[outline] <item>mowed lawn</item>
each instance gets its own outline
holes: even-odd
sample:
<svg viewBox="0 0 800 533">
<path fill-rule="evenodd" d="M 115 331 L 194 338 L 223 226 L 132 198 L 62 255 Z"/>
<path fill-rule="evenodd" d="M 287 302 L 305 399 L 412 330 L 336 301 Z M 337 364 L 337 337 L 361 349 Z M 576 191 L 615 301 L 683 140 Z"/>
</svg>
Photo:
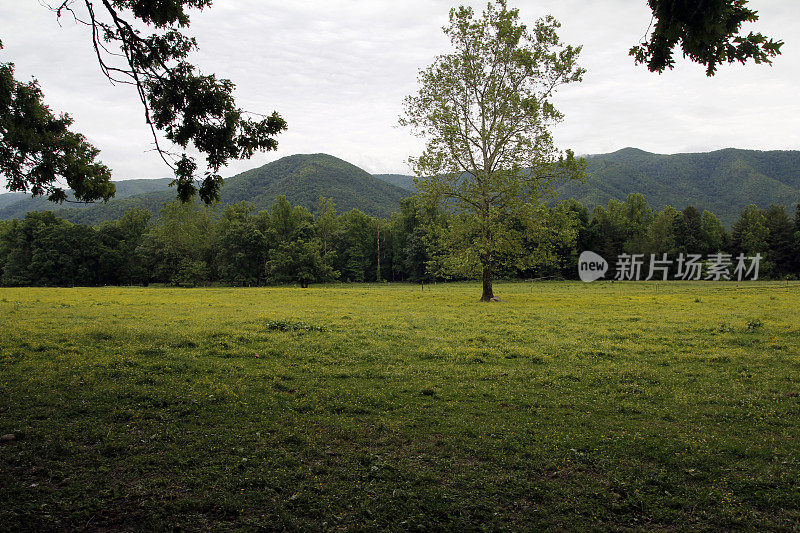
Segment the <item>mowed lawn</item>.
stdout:
<svg viewBox="0 0 800 533">
<path fill-rule="evenodd" d="M 14 439 L 0 442 L 0 530 L 197 530 L 214 529 L 342 530 L 737 529 L 800 529 L 800 283 L 554 283 L 497 284 L 502 303 L 480 304 L 478 284 L 313 286 L 309 288 L 0 288 L 0 434 L 14 433 Z"/>
</svg>

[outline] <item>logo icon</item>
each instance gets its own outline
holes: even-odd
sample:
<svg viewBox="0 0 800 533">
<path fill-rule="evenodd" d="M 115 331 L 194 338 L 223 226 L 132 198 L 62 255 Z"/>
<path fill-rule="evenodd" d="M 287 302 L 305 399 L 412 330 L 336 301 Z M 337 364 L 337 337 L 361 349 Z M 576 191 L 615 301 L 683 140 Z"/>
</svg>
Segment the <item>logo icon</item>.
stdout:
<svg viewBox="0 0 800 533">
<path fill-rule="evenodd" d="M 584 282 L 591 282 L 603 277 L 608 270 L 608 263 L 603 257 L 591 251 L 584 251 L 579 255 L 578 265 L 579 277 Z"/>
</svg>

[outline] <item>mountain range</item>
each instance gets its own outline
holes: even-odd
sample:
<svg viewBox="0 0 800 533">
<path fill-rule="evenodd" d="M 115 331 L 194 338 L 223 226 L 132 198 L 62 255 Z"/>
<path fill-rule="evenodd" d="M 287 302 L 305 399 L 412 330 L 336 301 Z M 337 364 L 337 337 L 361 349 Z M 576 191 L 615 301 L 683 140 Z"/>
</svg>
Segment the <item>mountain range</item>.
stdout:
<svg viewBox="0 0 800 533">
<path fill-rule="evenodd" d="M 800 151 L 762 151 L 735 149 L 726 149 L 705 153 L 691 153 L 667 155 L 656 154 L 633 148 L 626 148 L 609 154 L 587 156 L 587 178 L 585 184 L 573 182 L 558 188 L 559 198 L 574 198 L 588 207 L 607 204 L 610 199 L 622 200 L 631 192 L 641 192 L 652 208 L 659 209 L 668 204 L 680 210 L 689 205 L 715 213 L 723 224 L 730 227 L 748 204 L 755 204 L 763 208 L 773 203 L 785 206 L 792 214 L 796 204 L 800 203 Z"/>
<path fill-rule="evenodd" d="M 587 156 L 587 178 L 585 183 L 571 182 L 558 188 L 558 199 L 574 198 L 591 209 L 598 204 L 605 205 L 610 199 L 623 200 L 631 192 L 642 193 L 655 210 L 669 204 L 680 210 L 689 204 L 715 213 L 725 225 L 730 226 L 749 203 L 765 207 L 772 203 L 781 204 L 793 211 L 794 205 L 800 202 L 800 151 L 764 151 L 725 149 L 706 153 L 656 154 L 633 148 L 626 148 L 612 153 Z M 370 174 L 355 165 L 326 154 L 300 154 L 286 157 L 226 179 L 221 194 L 221 204 L 249 201 L 259 210 L 270 208 L 279 194 L 285 195 L 291 203 L 313 209 L 320 196 L 333 198 L 338 210 L 345 211 L 356 208 L 374 216 L 385 217 L 398 209 L 398 201 L 414 192 L 413 177 L 400 174 Z M 33 199 L 21 193 L 0 194 L 0 219 L 21 218 L 28 211 L 47 209 L 56 210 L 59 216 L 77 223 L 94 224 L 119 217 L 130 207 L 141 207 L 157 213 L 161 205 L 176 198 L 175 190 L 168 187 L 170 178 L 152 180 L 128 180 L 116 182 L 118 194 L 110 202 L 77 207 L 54 204 L 41 198 Z"/>
<path fill-rule="evenodd" d="M 411 194 L 408 190 L 392 185 L 341 159 L 325 154 L 302 154 L 289 156 L 226 179 L 221 191 L 221 205 L 247 201 L 255 205 L 257 211 L 270 208 L 279 195 L 285 195 L 290 203 L 306 207 L 312 211 L 320 197 L 333 198 L 339 211 L 347 211 L 356 208 L 374 216 L 387 217 L 398 208 L 398 202 Z M 12 194 L 0 195 L 0 219 L 21 218 L 28 211 L 46 209 L 55 210 L 59 216 L 76 223 L 93 224 L 118 218 L 127 210 L 134 207 L 144 208 L 156 214 L 164 203 L 175 200 L 177 191 L 169 186 L 171 179 L 129 181 L 151 182 L 151 187 L 133 192 L 128 180 L 116 182 L 117 193 L 112 201 L 88 205 L 72 204 L 59 205 L 40 198 L 16 197 L 12 203 L 4 205 L 4 198 Z"/>
</svg>

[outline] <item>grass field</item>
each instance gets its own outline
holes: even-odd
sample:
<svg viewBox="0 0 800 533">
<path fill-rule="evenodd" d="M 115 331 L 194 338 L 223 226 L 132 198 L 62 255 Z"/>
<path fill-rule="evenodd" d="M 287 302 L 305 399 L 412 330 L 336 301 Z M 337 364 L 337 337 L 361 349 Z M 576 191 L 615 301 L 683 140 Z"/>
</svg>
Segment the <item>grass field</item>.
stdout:
<svg viewBox="0 0 800 533">
<path fill-rule="evenodd" d="M 75 530 L 260 529 L 317 530 L 720 529 L 797 530 L 800 518 L 800 284 L 670 283 L 552 283 L 499 284 L 495 290 L 506 302 L 479 305 L 479 285 L 349 285 L 300 288 L 216 289 L 119 288 L 0 289 L 0 434 L 14 433 L 14 439 L 0 442 L 0 529 Z"/>
</svg>

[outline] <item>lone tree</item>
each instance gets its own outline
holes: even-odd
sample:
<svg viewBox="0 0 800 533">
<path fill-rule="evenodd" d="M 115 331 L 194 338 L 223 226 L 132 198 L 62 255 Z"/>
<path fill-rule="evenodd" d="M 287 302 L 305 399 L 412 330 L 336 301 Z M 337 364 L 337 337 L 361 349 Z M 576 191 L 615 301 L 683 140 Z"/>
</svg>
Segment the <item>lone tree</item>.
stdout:
<svg viewBox="0 0 800 533">
<path fill-rule="evenodd" d="M 399 121 L 427 140 L 423 154 L 409 159 L 416 176 L 415 181 L 423 201 L 457 215 L 441 236 L 446 243 L 444 250 L 451 268 L 463 274 L 481 273 L 483 282 L 482 302 L 495 299 L 492 285 L 496 268 L 505 263 L 518 261 L 525 235 L 536 227 L 537 203 L 561 181 L 583 177 L 584 161 L 575 158 L 572 151 L 561 152 L 554 147 L 550 128 L 564 118 L 551 101 L 556 87 L 581 80 L 584 70 L 575 63 L 581 47 L 564 46 L 555 32 L 561 25 L 551 16 L 539 19 L 531 29 L 520 23 L 518 9 L 508 9 L 506 0 L 496 0 L 489 3 L 481 18 L 475 18 L 471 7 L 451 8 L 449 24 L 442 29 L 450 38 L 454 51 L 436 58 L 433 64 L 419 73 L 419 93 L 405 98 L 405 112 Z M 511 223 L 512 219 L 531 221 L 524 227 Z"/>
<path fill-rule="evenodd" d="M 629 54 L 635 58 L 636 64 L 646 64 L 649 71 L 661 73 L 667 68 L 674 67 L 673 50 L 679 43 L 685 57 L 706 67 L 706 75 L 713 76 L 719 64 L 737 62 L 744 63 L 751 58 L 756 63 L 772 63 L 771 59 L 779 54 L 783 42 L 769 39 L 760 33 L 751 32 L 746 36 L 739 35 L 742 22 L 755 22 L 758 18 L 757 12 L 747 8 L 747 0 L 647 0 L 654 15 L 651 22 L 652 32 L 648 39 L 631 48 Z"/>
<path fill-rule="evenodd" d="M 197 193 L 206 204 L 218 200 L 222 180 L 218 170 L 231 159 L 250 158 L 256 151 L 277 149 L 275 136 L 286 128 L 284 120 L 276 113 L 254 119 L 236 105 L 233 95 L 234 85 L 229 79 L 218 79 L 212 74 L 201 74 L 187 58 L 197 46 L 195 39 L 184 34 L 191 22 L 187 9 L 202 9 L 211 5 L 211 0 L 64 0 L 52 9 L 59 19 L 68 17 L 87 27 L 101 71 L 111 82 L 134 86 L 143 108 L 144 120 L 151 130 L 156 151 L 173 171 L 178 195 L 184 202 Z M 62 201 L 67 197 L 58 180 L 64 179 L 80 201 L 106 200 L 115 193 L 108 169 L 94 162 L 98 151 L 79 135 L 66 130 L 71 121 L 65 114 L 56 118 L 42 102 L 42 94 L 35 82 L 23 85 L 13 79 L 13 64 L 0 64 L 0 172 L 8 178 L 7 186 L 13 191 L 29 191 L 36 196 L 46 194 L 49 200 Z M 205 171 L 199 176 L 197 162 L 185 152 L 191 146 L 206 157 Z M 160 134 L 181 152 L 176 153 L 163 146 Z M 153 29 L 151 34 L 143 34 L 141 29 Z"/>
</svg>

